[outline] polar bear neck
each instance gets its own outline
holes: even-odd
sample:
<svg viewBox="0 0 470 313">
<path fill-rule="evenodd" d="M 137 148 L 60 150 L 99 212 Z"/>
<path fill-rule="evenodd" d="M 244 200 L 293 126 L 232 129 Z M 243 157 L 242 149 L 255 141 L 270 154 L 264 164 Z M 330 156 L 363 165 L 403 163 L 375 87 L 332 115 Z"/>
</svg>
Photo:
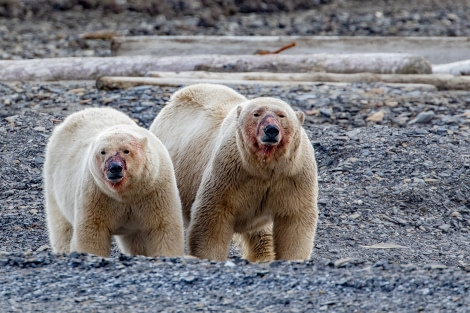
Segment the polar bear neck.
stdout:
<svg viewBox="0 0 470 313">
<path fill-rule="evenodd" d="M 297 164 L 296 161 L 299 157 L 301 153 L 300 141 L 300 132 L 296 131 L 292 136 L 291 141 L 285 146 L 277 147 L 253 147 L 253 144 L 246 140 L 240 130 L 238 130 L 236 138 L 236 143 L 239 152 L 237 153 L 240 157 L 242 168 L 252 175 L 259 176 L 266 176 L 266 178 L 271 178 L 277 175 L 295 175 L 299 169 L 295 166 Z"/>
</svg>

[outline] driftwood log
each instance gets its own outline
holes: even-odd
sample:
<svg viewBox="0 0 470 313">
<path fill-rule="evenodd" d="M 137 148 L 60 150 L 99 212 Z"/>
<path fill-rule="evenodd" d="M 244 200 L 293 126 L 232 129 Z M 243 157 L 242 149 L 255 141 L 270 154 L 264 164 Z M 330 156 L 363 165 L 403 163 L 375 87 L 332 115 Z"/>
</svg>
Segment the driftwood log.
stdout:
<svg viewBox="0 0 470 313">
<path fill-rule="evenodd" d="M 221 79 L 219 79 L 176 77 L 170 77 L 166 78 L 158 77 L 118 77 L 104 76 L 97 79 L 96 84 L 97 88 L 105 90 L 126 89 L 138 86 L 150 86 L 154 85 L 159 86 L 185 86 L 193 84 L 202 83 L 220 84 L 229 85 L 255 85 L 272 86 L 289 85 L 298 84 L 313 85 L 316 83 L 308 82 L 298 82 L 280 81 L 258 80 Z M 337 85 L 346 85 L 346 83 L 331 83 Z"/>
<path fill-rule="evenodd" d="M 102 77 L 97 80 L 97 87 L 101 89 L 114 89 L 129 88 L 142 85 L 151 85 L 178 86 L 199 83 L 216 83 L 230 85 L 246 84 L 275 85 L 314 85 L 322 82 L 342 84 L 348 83 L 367 82 L 381 82 L 389 84 L 419 84 L 432 85 L 441 90 L 470 90 L 470 77 L 460 76 L 455 76 L 448 74 L 430 74 L 426 75 L 416 74 L 405 75 L 397 74 L 374 74 L 370 73 L 348 74 L 318 73 L 223 73 L 189 72 L 180 73 L 170 72 L 154 72 L 149 74 L 157 77 Z"/>
<path fill-rule="evenodd" d="M 281 53 L 286 54 L 311 54 L 326 53 L 330 54 L 345 53 L 353 54 L 362 53 L 406 53 L 423 56 L 433 64 L 440 64 L 454 62 L 469 59 L 470 41 L 467 37 L 391 37 L 339 36 L 137 36 L 133 37 L 113 37 L 111 43 L 111 51 L 114 56 L 122 56 L 152 55 L 161 56 L 191 55 L 212 54 L 237 55 L 245 54 L 250 55 L 255 54 L 260 50 L 275 51 L 295 41 L 295 46 Z"/>
<path fill-rule="evenodd" d="M 404 54 L 324 55 L 283 55 L 273 54 L 271 55 L 230 55 L 226 56 L 212 55 L 200 55 L 180 57 L 162 57 L 150 56 L 128 57 L 84 57 L 20 60 L 0 60 L 0 80 L 79 80 L 96 79 L 101 76 L 143 76 L 149 71 L 185 71 L 204 70 L 222 72 L 248 72 L 253 71 L 276 72 L 303 72 L 322 71 L 340 73 L 369 72 L 382 73 L 431 73 L 431 65 L 422 57 Z"/>
<path fill-rule="evenodd" d="M 443 64 L 433 65 L 432 68 L 433 73 L 446 73 L 456 75 L 470 75 L 470 60 L 463 60 L 465 61 L 453 62 L 454 63 Z M 470 51 L 468 51 L 469 55 L 470 57 Z"/>
</svg>

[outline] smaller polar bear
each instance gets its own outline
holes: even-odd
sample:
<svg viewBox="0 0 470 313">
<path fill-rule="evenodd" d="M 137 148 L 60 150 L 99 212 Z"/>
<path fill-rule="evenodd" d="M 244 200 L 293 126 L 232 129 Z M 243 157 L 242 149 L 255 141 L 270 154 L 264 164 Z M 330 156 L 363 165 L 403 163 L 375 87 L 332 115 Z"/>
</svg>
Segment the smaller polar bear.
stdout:
<svg viewBox="0 0 470 313">
<path fill-rule="evenodd" d="M 249 100 L 228 87 L 210 84 L 197 84 L 182 89 L 175 93 L 151 125 L 150 129 L 166 146 L 174 163 L 177 181 L 182 201 L 184 223 L 188 228 L 187 237 L 189 253 L 197 257 L 219 260 L 227 259 L 231 240 L 234 234 L 241 245 L 244 257 L 251 261 L 270 261 L 274 259 L 309 259 L 312 251 L 318 216 L 317 199 L 317 171 L 313 148 L 303 126 L 304 116 L 303 112 L 294 112 L 288 104 L 278 99 L 266 97 Z"/>
<path fill-rule="evenodd" d="M 73 251 L 90 253 L 106 257 L 110 255 L 112 236 L 116 235 L 117 242 L 122 252 L 133 255 L 158 256 L 178 256 L 184 254 L 184 238 L 181 206 L 171 159 L 166 149 L 158 139 L 146 129 L 140 127 L 125 114 L 110 108 L 92 108 L 75 113 L 66 118 L 63 123 L 55 128 L 47 144 L 44 171 L 45 194 L 48 230 L 53 252 L 66 253 Z"/>
</svg>

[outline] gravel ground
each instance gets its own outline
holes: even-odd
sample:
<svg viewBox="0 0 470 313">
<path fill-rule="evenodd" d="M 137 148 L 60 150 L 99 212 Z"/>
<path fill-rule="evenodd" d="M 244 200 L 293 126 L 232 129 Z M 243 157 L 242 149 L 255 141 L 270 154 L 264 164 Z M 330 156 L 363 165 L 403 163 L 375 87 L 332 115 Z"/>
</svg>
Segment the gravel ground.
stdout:
<svg viewBox="0 0 470 313">
<path fill-rule="evenodd" d="M 320 219 L 312 259 L 307 262 L 274 262 L 270 264 L 250 264 L 240 258 L 234 249 L 227 262 L 212 262 L 190 258 L 159 258 L 127 257 L 114 250 L 112 257 L 107 259 L 81 254 L 55 255 L 50 252 L 45 224 L 42 190 L 42 169 L 45 145 L 53 127 L 71 113 L 89 106 L 108 106 L 120 109 L 146 128 L 176 88 L 142 87 L 117 91 L 98 91 L 92 82 L 23 83 L 0 82 L 0 154 L 2 179 L 0 185 L 0 312 L 43 312 L 48 311 L 89 312 L 191 312 L 195 311 L 258 312 L 295 312 L 318 311 L 345 312 L 470 312 L 470 92 L 440 91 L 424 86 L 406 86 L 375 84 L 355 84 L 340 86 L 321 84 L 314 87 L 289 87 L 231 86 L 250 98 L 269 95 L 281 98 L 307 114 L 305 127 L 315 148 L 319 171 L 319 197 Z M 468 36 L 469 7 L 465 1 L 431 3 L 416 8 L 399 0 L 380 11 L 359 1 L 333 2 L 314 10 L 295 13 L 239 14 L 218 18 L 216 27 L 206 27 L 199 24 L 201 17 L 179 17 L 169 20 L 139 12 L 106 15 L 99 10 L 51 12 L 49 20 L 38 15 L 23 19 L 0 18 L 1 58 L 20 58 L 110 54 L 107 42 L 80 40 L 79 35 L 90 31 L 109 30 L 125 34 L 165 34 L 165 28 L 172 34 L 270 34 L 391 35 L 389 25 L 397 26 L 399 35 L 449 35 L 450 28 Z M 388 24 L 376 24 L 377 12 L 382 12 Z M 320 29 L 328 25 L 335 25 L 330 32 Z M 230 32 L 232 23 L 238 24 L 237 31 Z M 303 18 L 305 22 L 296 24 L 296 18 Z M 345 17 L 344 22 L 333 22 L 341 17 Z M 301 24 L 306 29 L 312 32 L 298 30 Z"/>
</svg>

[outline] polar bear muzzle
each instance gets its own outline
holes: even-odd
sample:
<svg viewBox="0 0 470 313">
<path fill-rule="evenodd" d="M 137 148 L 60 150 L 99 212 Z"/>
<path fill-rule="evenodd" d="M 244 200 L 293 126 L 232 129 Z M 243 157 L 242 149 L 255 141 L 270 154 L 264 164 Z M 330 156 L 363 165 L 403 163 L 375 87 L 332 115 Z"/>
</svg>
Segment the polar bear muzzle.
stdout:
<svg viewBox="0 0 470 313">
<path fill-rule="evenodd" d="M 259 134 L 262 130 L 261 138 L 261 142 L 265 145 L 275 145 L 279 143 L 280 139 L 280 129 L 278 125 L 278 123 L 276 119 L 273 115 L 269 114 L 268 113 L 261 121 L 258 126 L 258 132 Z"/>
<path fill-rule="evenodd" d="M 111 182 L 115 184 L 119 182 L 124 178 L 126 170 L 126 164 L 125 159 L 120 156 L 121 155 L 116 155 L 109 157 L 106 161 L 105 166 L 106 178 Z"/>
<path fill-rule="evenodd" d="M 273 144 L 278 142 L 279 128 L 275 125 L 268 124 L 264 129 L 264 134 L 265 134 L 262 138 L 263 143 L 268 144 Z"/>
</svg>

